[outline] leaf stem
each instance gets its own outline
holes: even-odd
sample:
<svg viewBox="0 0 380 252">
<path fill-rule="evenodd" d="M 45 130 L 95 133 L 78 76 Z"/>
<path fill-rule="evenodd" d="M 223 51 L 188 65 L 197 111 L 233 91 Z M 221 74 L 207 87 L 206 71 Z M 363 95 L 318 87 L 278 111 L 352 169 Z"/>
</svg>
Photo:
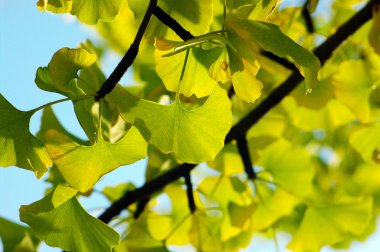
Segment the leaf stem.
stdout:
<svg viewBox="0 0 380 252">
<path fill-rule="evenodd" d="M 87 99 L 92 98 L 96 95 L 93 94 L 91 95 L 85 95 L 62 99 L 47 103 L 29 111 L 29 112 L 34 114 L 36 112 L 47 107 L 60 103 L 68 101 L 74 101 Z"/>
</svg>

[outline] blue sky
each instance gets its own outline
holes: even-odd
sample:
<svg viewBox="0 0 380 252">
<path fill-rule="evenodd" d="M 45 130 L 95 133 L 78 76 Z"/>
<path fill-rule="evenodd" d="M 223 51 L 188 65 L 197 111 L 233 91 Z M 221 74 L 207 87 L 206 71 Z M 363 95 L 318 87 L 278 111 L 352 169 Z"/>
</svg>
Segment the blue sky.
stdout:
<svg viewBox="0 0 380 252">
<path fill-rule="evenodd" d="M 93 31 L 77 23 L 74 19 L 60 15 L 39 12 L 35 6 L 36 0 L 0 0 L 0 93 L 16 107 L 22 110 L 28 110 L 39 106 L 45 103 L 62 98 L 60 95 L 45 92 L 38 89 L 34 83 L 35 72 L 38 67 L 47 65 L 55 51 L 63 47 L 75 47 L 81 42 L 89 38 L 96 39 Z M 42 180 L 37 180 L 32 172 L 13 167 L 0 168 L 0 216 L 19 222 L 18 211 L 19 206 L 23 204 L 29 204 L 41 198 L 47 186 Z M 138 185 L 143 184 L 143 174 L 144 160 L 132 166 L 123 167 L 108 175 L 97 184 L 95 188 L 100 189 L 107 185 L 115 185 L 124 181 L 132 180 Z M 70 103 L 65 103 L 53 107 L 60 119 L 69 130 L 80 136 L 85 136 L 76 120 Z M 91 209 L 107 206 L 107 202 L 102 196 L 96 195 L 90 199 L 83 199 L 82 202 L 86 208 Z M 365 245 L 350 251 L 376 251 L 379 246 L 376 237 L 380 238 L 380 232 L 377 232 Z M 275 251 L 273 242 L 259 238 L 249 249 L 257 248 L 260 252 L 264 245 L 265 251 Z M 35 114 L 31 124 L 31 132 L 37 132 L 39 124 L 40 114 Z M 115 55 L 110 54 L 107 73 L 118 62 L 113 60 Z M 288 240 L 287 236 L 282 236 L 280 243 L 283 247 Z M 43 246 L 40 251 L 61 251 Z M 99 212 L 91 212 L 95 215 Z"/>
</svg>

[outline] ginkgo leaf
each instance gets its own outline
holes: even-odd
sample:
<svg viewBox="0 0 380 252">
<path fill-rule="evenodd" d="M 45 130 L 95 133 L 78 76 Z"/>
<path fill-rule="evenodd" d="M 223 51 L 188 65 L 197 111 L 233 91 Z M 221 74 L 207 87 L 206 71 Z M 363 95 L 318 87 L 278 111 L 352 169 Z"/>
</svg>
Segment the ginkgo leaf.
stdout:
<svg viewBox="0 0 380 252">
<path fill-rule="evenodd" d="M 377 2 L 377 4 L 374 4 L 372 8 L 372 25 L 370 30 L 368 34 L 368 39 L 370 44 L 376 53 L 380 55 L 380 6 Z"/>
<path fill-rule="evenodd" d="M 349 140 L 350 144 L 362 157 L 366 161 L 370 163 L 374 162 L 379 163 L 377 157 L 376 152 L 380 147 L 380 124 L 377 123 L 371 126 L 364 127 L 356 131 L 351 134 Z"/>
<path fill-rule="evenodd" d="M 54 13 L 66 13 L 70 11 L 72 7 L 72 0 L 38 0 L 37 4 L 36 4 L 39 10 L 42 11 L 50 11 Z"/>
<path fill-rule="evenodd" d="M 231 222 L 232 225 L 240 228 L 244 228 L 247 224 L 251 218 L 257 207 L 257 204 L 253 202 L 249 205 L 244 206 L 236 204 L 232 202 L 230 202 L 228 206 L 228 209 Z"/>
<path fill-rule="evenodd" d="M 118 13 L 123 4 L 124 4 L 125 0 L 106 0 L 108 1 L 102 0 L 74 0 L 71 11 L 71 14 L 76 15 L 79 20 L 87 24 L 96 24 L 100 20 L 108 22 L 113 20 Z"/>
<path fill-rule="evenodd" d="M 219 152 L 219 153 L 213 161 L 207 163 L 209 167 L 211 167 L 226 175 L 229 175 L 240 174 L 244 172 L 244 166 L 236 145 L 232 144 L 227 144 L 229 145 L 225 145 L 221 152 Z"/>
<path fill-rule="evenodd" d="M 164 191 L 169 198 L 172 206 L 171 208 L 170 215 L 151 214 L 147 220 L 149 231 L 153 238 L 157 240 L 165 240 L 167 244 L 178 245 L 183 245 L 189 243 L 189 239 L 188 234 L 192 224 L 191 220 L 190 213 L 187 201 L 186 191 L 180 186 L 171 184 L 165 187 Z"/>
<path fill-rule="evenodd" d="M 112 251 L 112 248 L 119 244 L 120 239 L 119 234 L 102 222 L 88 214 L 82 207 L 75 196 L 54 208 L 52 200 L 55 190 L 42 199 L 30 205 L 25 205 L 20 207 L 20 219 L 29 225 L 38 237 L 46 242 L 49 246 L 58 247 L 66 251 L 75 251 L 79 252 L 96 251 Z"/>
<path fill-rule="evenodd" d="M 372 198 L 367 198 L 360 201 L 356 200 L 351 202 L 343 202 L 328 206 L 318 207 L 308 207 L 305 213 L 300 227 L 293 239 L 288 246 L 288 248 L 295 252 L 319 252 L 322 246 L 335 244 L 342 241 L 350 235 L 359 235 L 364 232 L 372 217 Z"/>
<path fill-rule="evenodd" d="M 260 154 L 260 158 L 257 164 L 262 167 L 271 174 L 273 178 L 273 182 L 282 187 L 291 193 L 298 196 L 305 196 L 312 190 L 312 182 L 315 172 L 309 155 L 305 149 L 293 147 L 289 142 L 283 140 L 279 140 L 268 147 Z"/>
<path fill-rule="evenodd" d="M 280 0 L 260 0 L 254 5 L 254 9 L 253 10 L 248 17 L 248 19 L 253 20 L 266 20 L 271 13 L 273 12 L 277 5 L 279 1 Z"/>
<path fill-rule="evenodd" d="M 37 5 L 38 9 L 42 11 L 50 11 L 54 13 L 66 13 L 71 12 L 72 15 L 76 15 L 79 20 L 84 23 L 89 24 L 96 24 L 100 20 L 107 22 L 111 21 L 115 18 L 122 6 L 125 2 L 125 0 L 66 0 L 38 0 Z"/>
<path fill-rule="evenodd" d="M 188 235 L 192 244 L 196 249 L 198 251 L 223 251 L 221 242 L 219 238 L 219 234 L 221 218 L 220 216 L 216 216 L 208 215 L 203 211 L 195 211 L 191 216 L 192 225 L 189 231 Z"/>
<path fill-rule="evenodd" d="M 48 132 L 45 136 L 48 142 L 47 149 L 59 171 L 68 183 L 73 187 L 81 192 L 88 192 L 98 180 L 105 174 L 123 165 L 134 163 L 138 160 L 146 157 L 147 143 L 135 127 L 131 127 L 125 136 L 117 142 L 112 144 L 105 141 L 102 136 L 98 136 L 98 141 L 91 146 L 81 146 L 66 136 L 59 133 L 53 130 Z"/>
<path fill-rule="evenodd" d="M 307 89 L 311 89 L 318 84 L 318 72 L 320 68 L 320 63 L 317 57 L 282 33 L 278 26 L 270 23 L 248 20 L 240 20 L 232 16 L 227 19 L 228 35 L 228 39 L 234 49 L 239 48 L 239 54 L 251 60 L 255 58 L 254 55 L 257 54 L 258 47 L 282 57 L 288 56 L 292 58 L 301 69 L 301 71 L 305 78 Z"/>
<path fill-rule="evenodd" d="M 4 252 L 19 252 L 36 251 L 36 248 L 39 242 L 39 240 L 31 234 L 30 228 L 15 223 L 0 217 L 0 235 L 3 251 Z M 29 243 L 23 244 L 23 240 L 29 240 Z"/>
<path fill-rule="evenodd" d="M 158 5 L 169 15 L 178 22 L 187 30 L 191 32 L 194 35 L 204 35 L 209 29 L 209 27 L 213 19 L 213 0 L 190 0 L 184 1 L 162 0 L 158 0 Z M 178 39 L 177 35 L 166 26 L 159 21 L 155 16 L 151 20 L 147 29 L 146 35 L 152 38 L 157 37 L 171 39 Z M 141 21 L 148 7 L 149 1 L 132 0 L 128 0 L 128 4 L 134 13 L 135 19 L 139 22 Z"/>
<path fill-rule="evenodd" d="M 216 85 L 216 81 L 209 76 L 209 67 L 214 59 L 212 54 L 209 49 L 206 51 L 200 48 L 192 48 L 189 53 L 186 64 L 186 69 L 182 79 L 180 92 L 184 95 L 188 97 L 194 94 L 198 97 L 204 97 L 210 95 Z M 156 69 L 157 73 L 162 80 L 167 90 L 174 92 L 177 92 L 182 69 L 184 62 L 186 53 L 181 53 L 168 57 L 161 57 L 169 51 L 160 51 L 156 50 L 155 55 Z"/>
<path fill-rule="evenodd" d="M 263 86 L 260 80 L 255 77 L 260 67 L 257 61 L 252 61 L 242 57 L 240 57 L 234 53 L 232 49 L 229 49 L 230 69 L 231 67 L 232 82 L 236 95 L 240 98 L 247 102 L 253 102 L 258 99 L 261 95 L 261 90 Z"/>
<path fill-rule="evenodd" d="M 87 50 L 79 48 L 78 49 L 62 48 L 55 53 L 52 58 L 48 66 L 48 70 L 52 83 L 56 89 L 65 93 L 71 92 L 74 90 L 70 90 L 69 84 L 71 80 L 78 77 L 77 73 L 79 69 L 85 68 L 90 66 L 95 62 L 97 58 L 95 54 L 89 53 Z"/>
<path fill-rule="evenodd" d="M 170 105 L 163 105 L 153 102 L 145 100 L 137 100 L 121 88 L 115 90 L 109 95 L 109 99 L 117 106 L 118 106 L 122 116 L 125 120 L 133 122 L 135 117 L 142 119 L 151 134 L 149 142 L 165 153 L 173 153 L 180 161 L 191 163 L 198 163 L 213 160 L 224 145 L 224 139 L 231 126 L 231 104 L 225 90 L 216 85 L 214 90 L 203 105 L 194 109 L 185 109 L 178 98 Z"/>
<path fill-rule="evenodd" d="M 236 177 L 231 177 L 224 175 L 218 176 L 208 177 L 202 180 L 197 189 L 202 193 L 206 195 L 212 200 L 224 207 L 227 207 L 230 202 L 233 202 L 240 205 L 245 205 L 250 199 L 250 192 L 251 194 L 250 188 Z"/>
<path fill-rule="evenodd" d="M 373 90 L 372 89 L 373 82 L 371 78 L 370 72 L 367 65 L 363 61 L 359 60 L 349 60 L 344 62 L 339 66 L 339 70 L 337 74 L 335 74 L 332 83 L 334 87 L 334 91 L 335 95 L 340 102 L 345 105 L 357 116 L 360 121 L 364 123 L 369 121 L 371 112 L 371 107 L 369 102 L 369 98 L 370 94 Z"/>
<path fill-rule="evenodd" d="M 37 178 L 40 178 L 47 170 L 47 168 L 52 166 L 53 164 L 49 156 L 43 143 L 40 141 L 29 132 L 29 123 L 34 111 L 26 111 L 28 112 L 21 111 L 12 106 L 1 94 L 0 97 L 0 167 L 17 166 L 34 172 Z"/>
<path fill-rule="evenodd" d="M 293 212 L 294 208 L 299 202 L 297 198 L 291 194 L 280 188 L 278 188 L 273 192 L 267 193 L 263 193 L 264 189 L 261 185 L 258 190 L 259 191 L 262 202 L 259 202 L 255 211 L 252 216 L 252 229 L 256 231 L 260 231 L 264 230 L 268 228 L 281 218 L 289 215 Z"/>
</svg>

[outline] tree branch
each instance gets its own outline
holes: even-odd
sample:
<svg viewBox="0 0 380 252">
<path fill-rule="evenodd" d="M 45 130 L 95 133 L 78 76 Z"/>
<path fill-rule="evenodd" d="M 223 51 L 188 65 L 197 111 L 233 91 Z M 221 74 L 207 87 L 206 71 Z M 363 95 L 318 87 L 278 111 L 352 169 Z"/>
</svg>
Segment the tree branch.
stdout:
<svg viewBox="0 0 380 252">
<path fill-rule="evenodd" d="M 170 16 L 158 6 L 156 6 L 153 10 L 153 15 L 154 15 L 164 24 L 168 27 L 172 29 L 181 39 L 185 41 L 191 39 L 195 37 L 190 33 L 190 32 L 186 30 L 174 19 Z"/>
<path fill-rule="evenodd" d="M 188 172 L 190 173 L 185 174 L 184 179 L 185 177 L 186 189 L 188 201 L 188 205 L 191 213 L 194 213 L 196 209 L 196 206 L 193 193 L 193 184 L 192 186 L 190 171 Z"/>
<path fill-rule="evenodd" d="M 308 33 L 312 34 L 313 33 L 315 32 L 315 29 L 313 21 L 309 11 L 307 7 L 308 3 L 307 1 L 303 7 L 302 11 L 302 15 L 304 19 L 306 28 L 307 28 Z"/>
<path fill-rule="evenodd" d="M 99 216 L 99 219 L 107 223 L 114 217 L 118 215 L 123 209 L 136 202 L 149 197 L 154 193 L 162 189 L 168 184 L 189 173 L 197 165 L 185 163 L 148 182 L 143 186 L 137 189 L 128 192 L 122 197 L 111 205 L 104 213 Z M 298 86 L 303 79 L 302 75 L 298 72 L 294 72 L 286 81 L 277 88 L 253 110 L 232 127 L 225 140 L 226 144 L 237 138 L 241 134 L 246 132 L 269 111 L 274 107 L 296 87 Z M 328 59 L 336 48 L 346 39 L 371 18 L 371 5 L 374 3 L 379 3 L 380 0 L 372 0 L 360 11 L 338 29 L 334 35 L 327 39 L 324 43 L 313 51 L 320 60 L 322 65 Z"/>
<path fill-rule="evenodd" d="M 150 197 L 146 198 L 138 202 L 136 210 L 133 215 L 133 217 L 134 219 L 138 219 L 143 212 L 148 203 L 149 203 Z"/>
<path fill-rule="evenodd" d="M 95 101 L 98 101 L 103 98 L 114 89 L 114 88 L 128 69 L 132 64 L 137 56 L 140 44 L 146 29 L 149 23 L 150 19 L 155 7 L 157 6 L 157 0 L 150 0 L 148 8 L 144 16 L 134 40 L 127 51 L 125 55 L 111 74 L 96 93 Z"/>
<path fill-rule="evenodd" d="M 249 179 L 254 179 L 257 177 L 255 172 L 254 171 L 250 156 L 249 152 L 248 145 L 245 134 L 241 134 L 236 137 L 239 152 L 243 162 L 245 171 Z"/>
</svg>

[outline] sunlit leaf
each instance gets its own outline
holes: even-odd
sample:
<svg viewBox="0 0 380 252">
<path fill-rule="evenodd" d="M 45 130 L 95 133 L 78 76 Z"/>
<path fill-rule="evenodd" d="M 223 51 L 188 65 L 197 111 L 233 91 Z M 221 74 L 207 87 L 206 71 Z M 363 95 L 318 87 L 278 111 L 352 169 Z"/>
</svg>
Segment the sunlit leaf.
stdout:
<svg viewBox="0 0 380 252">
<path fill-rule="evenodd" d="M 62 48 L 55 53 L 50 62 L 48 66 L 48 72 L 51 78 L 52 84 L 57 90 L 65 93 L 73 91 L 70 89 L 69 84 L 71 80 L 78 77 L 77 73 L 80 69 L 88 67 L 93 64 L 96 60 L 96 55 L 90 53 L 84 49 L 78 49 Z"/>
<path fill-rule="evenodd" d="M 262 167 L 271 174 L 273 178 L 273 182 L 284 188 L 286 190 L 295 195 L 301 196 L 305 196 L 310 192 L 315 171 L 307 151 L 303 149 L 294 147 L 289 143 L 283 140 L 279 140 L 271 145 L 263 151 L 257 164 Z"/>
<path fill-rule="evenodd" d="M 88 192 L 100 178 L 100 177 L 113 170 L 123 165 L 134 163 L 138 160 L 144 158 L 146 154 L 147 145 L 144 139 L 136 128 L 132 127 L 124 137 L 114 144 L 106 142 L 100 135 L 97 142 L 90 146 L 84 146 L 80 145 L 69 138 L 53 130 L 48 132 L 46 137 L 48 141 L 47 147 L 48 151 L 57 167 L 62 175 L 69 184 L 81 192 Z"/>
<path fill-rule="evenodd" d="M 113 202 L 117 200 L 122 197 L 125 193 L 131 190 L 135 189 L 135 187 L 133 184 L 129 183 L 123 183 L 114 187 L 108 186 L 105 187 L 102 192 L 103 192 L 104 196 L 111 202 Z"/>
<path fill-rule="evenodd" d="M 190 51 L 186 64 L 186 68 L 181 84 L 181 89 L 178 91 L 186 96 L 190 96 L 194 94 L 198 97 L 204 97 L 210 95 L 217 84 L 215 80 L 210 77 L 208 68 L 212 59 L 213 55 L 211 55 L 209 51 L 206 51 L 200 48 L 192 48 Z M 165 85 L 166 89 L 173 92 L 177 92 L 181 74 L 181 70 L 184 64 L 185 57 L 186 53 L 181 53 L 168 57 L 161 57 L 169 51 L 155 51 L 156 70 Z"/>
<path fill-rule="evenodd" d="M 375 3 L 372 9 L 372 25 L 368 35 L 369 42 L 372 47 L 377 54 L 380 54 L 380 6 L 378 2 L 376 5 Z"/>
<path fill-rule="evenodd" d="M 372 215 L 372 200 L 369 198 L 362 200 L 358 200 L 351 202 L 347 202 L 337 203 L 331 206 L 317 207 L 309 207 L 305 213 L 300 227 L 290 244 L 288 246 L 289 249 L 296 252 L 302 252 L 306 251 L 311 252 L 319 252 L 322 246 L 335 244 L 345 239 L 349 235 L 360 235 L 368 225 Z"/>
<path fill-rule="evenodd" d="M 31 233 L 30 228 L 20 225 L 0 217 L 0 236 L 2 244 L 3 252 L 32 252 L 37 251 L 36 248 L 39 242 L 39 240 L 34 237 Z"/>
<path fill-rule="evenodd" d="M 38 179 L 47 171 L 47 168 L 52 166 L 52 162 L 43 143 L 35 137 L 29 132 L 29 123 L 34 111 L 29 111 L 27 112 L 21 111 L 12 106 L 1 94 L 0 97 L 0 167 L 16 166 L 33 171 Z"/>
<path fill-rule="evenodd" d="M 120 239 L 119 235 L 112 229 L 102 222 L 88 214 L 82 207 L 75 196 L 55 208 L 52 202 L 55 192 L 52 192 L 44 198 L 30 205 L 21 206 L 20 211 L 20 219 L 29 225 L 38 237 L 46 242 L 49 246 L 58 247 L 67 251 L 76 251 L 80 252 L 91 251 L 111 251 L 119 243 Z"/>
<path fill-rule="evenodd" d="M 362 122 L 368 122 L 370 119 L 371 107 L 369 101 L 369 96 L 372 91 L 372 87 L 373 83 L 368 67 L 363 61 L 355 60 L 349 60 L 342 63 L 339 68 L 339 72 L 334 76 L 333 82 L 334 88 L 334 92 L 338 100 L 342 103 L 349 107 L 358 118 Z"/>
<path fill-rule="evenodd" d="M 263 49 L 282 57 L 288 56 L 292 58 L 301 69 L 305 79 L 307 89 L 311 89 L 318 84 L 318 72 L 320 68 L 320 63 L 317 57 L 310 52 L 299 45 L 282 33 L 278 26 L 269 23 L 246 20 L 237 20 L 236 18 L 230 17 L 227 22 L 228 28 L 230 32 L 228 38 L 235 49 L 239 47 L 239 53 L 249 58 L 255 54 L 258 46 Z"/>
<path fill-rule="evenodd" d="M 177 2 L 179 1 L 167 0 L 159 0 L 158 5 L 168 14 L 183 26 L 187 30 L 188 30 L 194 35 L 204 35 L 208 30 L 213 18 L 212 4 L 212 0 L 192 0 Z M 148 37 L 158 37 L 170 39 L 178 39 L 174 32 L 169 29 L 154 17 L 151 21 L 149 25 L 146 33 Z M 148 7 L 148 1 L 128 0 L 129 5 L 133 12 L 137 21 L 141 21 Z"/>
<path fill-rule="evenodd" d="M 263 86 L 260 80 L 255 77 L 260 67 L 257 61 L 252 61 L 246 58 L 240 57 L 232 50 L 234 49 L 229 49 L 229 54 L 230 64 L 232 79 L 234 90 L 237 96 L 247 102 L 253 102 L 261 96 L 261 90 Z"/>
<path fill-rule="evenodd" d="M 293 212 L 294 208 L 299 202 L 297 198 L 291 194 L 280 188 L 278 188 L 273 192 L 267 192 L 270 190 L 266 189 L 264 193 L 264 187 L 260 186 L 258 190 L 260 197 L 261 202 L 257 203 L 257 208 L 252 217 L 252 229 L 256 231 L 260 231 L 264 230 L 268 228 L 281 218 L 289 215 Z"/>
<path fill-rule="evenodd" d="M 38 0 L 37 4 L 36 4 L 39 10 L 42 11 L 50 11 L 54 13 L 66 13 L 70 11 L 72 7 L 72 0 Z"/>
<path fill-rule="evenodd" d="M 208 166 L 214 168 L 222 173 L 227 175 L 240 174 L 244 172 L 244 166 L 241 158 L 238 152 L 237 146 L 232 144 L 230 144 L 225 146 L 222 150 L 216 157 L 214 161 L 208 162 Z"/>
<path fill-rule="evenodd" d="M 108 21 L 112 21 L 118 13 L 123 4 L 126 0 L 106 0 L 108 1 L 100 0 L 74 0 L 71 11 L 72 14 L 77 16 L 80 21 L 89 24 L 96 24 L 99 20 Z"/>
<path fill-rule="evenodd" d="M 204 104 L 197 108 L 191 109 L 184 108 L 178 98 L 171 105 L 163 105 L 153 102 L 145 100 L 137 100 L 121 89 L 114 91 L 111 95 L 110 100 L 118 106 L 121 113 L 125 120 L 132 120 L 136 117 L 142 119 L 151 133 L 150 142 L 165 153 L 174 153 L 179 160 L 190 163 L 198 163 L 214 159 L 216 155 L 224 145 L 224 139 L 231 125 L 231 121 L 230 102 L 225 91 L 216 85 L 213 93 L 209 96 Z"/>
<path fill-rule="evenodd" d="M 371 126 L 364 127 L 352 133 L 349 140 L 350 143 L 366 162 L 373 163 L 371 162 L 379 163 L 376 152 L 380 147 L 380 124 L 377 123 Z"/>
</svg>

